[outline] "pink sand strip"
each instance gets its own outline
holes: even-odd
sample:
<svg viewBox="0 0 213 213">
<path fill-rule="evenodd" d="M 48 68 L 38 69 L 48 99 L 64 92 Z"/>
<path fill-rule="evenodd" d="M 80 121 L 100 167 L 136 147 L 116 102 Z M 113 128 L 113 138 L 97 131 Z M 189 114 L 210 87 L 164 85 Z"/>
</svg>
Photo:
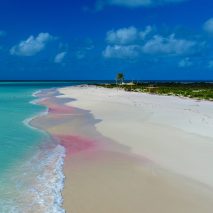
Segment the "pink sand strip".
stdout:
<svg viewBox="0 0 213 213">
<path fill-rule="evenodd" d="M 83 151 L 87 151 L 93 149 L 97 147 L 97 142 L 94 140 L 88 138 L 84 138 L 80 136 L 64 135 L 58 135 L 54 137 L 60 141 L 60 144 L 65 147 L 67 155 L 72 155 Z"/>
<path fill-rule="evenodd" d="M 54 102 L 50 99 L 46 99 L 40 102 L 40 103 L 48 107 L 48 109 L 49 113 L 62 114 L 69 114 L 73 113 L 74 109 L 74 108 L 69 106 L 58 104 L 55 102 Z"/>
</svg>

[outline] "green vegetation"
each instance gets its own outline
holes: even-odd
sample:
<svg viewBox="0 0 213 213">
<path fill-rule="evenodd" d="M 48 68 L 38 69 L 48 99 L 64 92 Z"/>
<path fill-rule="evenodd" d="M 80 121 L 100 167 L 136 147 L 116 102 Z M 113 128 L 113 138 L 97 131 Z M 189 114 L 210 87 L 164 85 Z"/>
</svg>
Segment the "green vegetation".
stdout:
<svg viewBox="0 0 213 213">
<path fill-rule="evenodd" d="M 114 88 L 118 87 L 123 89 L 126 91 L 140 92 L 153 94 L 164 95 L 169 95 L 187 97 L 191 98 L 209 100 L 213 101 L 213 84 L 211 83 L 176 83 L 170 82 L 172 83 L 128 83 L 120 85 L 114 84 L 99 84 L 98 86 L 106 87 L 107 88 Z"/>
</svg>

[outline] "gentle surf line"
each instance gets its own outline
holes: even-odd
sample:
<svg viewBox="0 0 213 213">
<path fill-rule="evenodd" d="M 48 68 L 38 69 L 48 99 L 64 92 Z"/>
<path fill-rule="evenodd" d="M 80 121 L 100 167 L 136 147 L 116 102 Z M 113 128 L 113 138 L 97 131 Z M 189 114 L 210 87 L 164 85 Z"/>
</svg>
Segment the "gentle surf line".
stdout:
<svg viewBox="0 0 213 213">
<path fill-rule="evenodd" d="M 64 160 L 66 155 L 66 151 L 64 147 L 62 145 L 58 144 L 53 151 L 55 151 L 51 154 L 50 152 L 49 160 L 46 161 L 50 163 L 53 161 L 54 163 L 54 152 L 55 154 L 55 167 L 53 170 L 54 176 L 55 174 L 55 178 L 52 182 L 52 187 L 51 185 L 50 187 L 51 181 L 49 181 L 50 183 L 48 186 L 49 190 L 53 192 L 52 193 L 54 197 L 54 203 L 53 201 L 54 206 L 52 206 L 49 210 L 45 210 L 45 213 L 65 213 L 65 211 L 62 207 L 63 203 L 62 190 L 63 192 L 64 186 L 65 176 L 63 170 L 64 164 Z M 24 124 L 31 128 L 35 130 L 40 131 L 46 134 L 50 134 L 43 129 L 37 127 L 33 125 L 33 124 L 32 120 L 41 118 L 44 116 L 48 115 L 49 111 L 49 109 L 46 105 L 42 105 L 46 107 L 46 110 L 42 112 L 38 113 L 38 114 L 24 120 Z M 38 98 L 30 102 L 32 104 L 37 105 L 41 105 L 40 103 L 46 99 L 44 98 L 39 98 L 38 95 L 43 92 L 42 90 L 38 90 L 32 94 L 32 96 Z"/>
</svg>

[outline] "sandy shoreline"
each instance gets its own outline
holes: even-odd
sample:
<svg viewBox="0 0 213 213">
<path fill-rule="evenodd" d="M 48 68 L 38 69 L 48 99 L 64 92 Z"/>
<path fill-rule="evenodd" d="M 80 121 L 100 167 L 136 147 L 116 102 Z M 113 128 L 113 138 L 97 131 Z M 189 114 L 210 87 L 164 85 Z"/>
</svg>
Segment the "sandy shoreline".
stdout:
<svg viewBox="0 0 213 213">
<path fill-rule="evenodd" d="M 67 151 L 64 168 L 66 179 L 63 193 L 64 201 L 64 207 L 68 213 L 76 212 L 81 213 L 115 213 L 119 212 L 128 213 L 132 212 L 137 213 L 146 212 L 191 213 L 212 212 L 213 206 L 213 174 L 211 167 L 213 160 L 213 135 L 212 131 L 213 123 L 213 102 L 200 102 L 172 97 L 155 96 L 93 87 L 80 87 L 60 88 L 60 93 L 65 95 L 54 94 L 48 95 L 43 104 L 49 108 L 49 114 L 34 121 L 35 125 L 47 131 L 65 147 Z M 72 98 L 72 101 L 64 98 Z"/>
</svg>

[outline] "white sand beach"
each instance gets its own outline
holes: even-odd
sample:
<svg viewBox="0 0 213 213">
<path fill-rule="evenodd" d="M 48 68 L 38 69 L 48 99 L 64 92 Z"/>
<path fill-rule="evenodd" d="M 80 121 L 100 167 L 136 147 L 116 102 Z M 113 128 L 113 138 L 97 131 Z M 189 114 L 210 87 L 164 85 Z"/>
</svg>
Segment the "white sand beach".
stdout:
<svg viewBox="0 0 213 213">
<path fill-rule="evenodd" d="M 212 168 L 213 162 L 213 102 L 195 100 L 177 97 L 152 95 L 132 92 L 126 92 L 121 90 L 101 88 L 93 86 L 78 86 L 59 89 L 63 97 L 68 97 L 76 100 L 66 104 L 66 105 L 83 109 L 90 110 L 93 115 L 97 119 L 96 128 L 99 133 L 117 143 L 129 147 L 130 153 L 138 157 L 142 157 L 149 160 L 153 164 L 147 166 L 141 165 L 136 162 L 131 162 L 126 158 L 121 156 L 118 160 L 112 153 L 107 157 L 89 161 L 85 156 L 77 155 L 70 162 L 70 164 L 65 164 L 65 175 L 71 177 L 66 179 L 64 193 L 66 209 L 73 209 L 73 212 L 81 213 L 102 213 L 109 212 L 114 213 L 121 212 L 148 212 L 152 213 L 159 212 L 176 212 L 180 213 L 199 212 L 212 212 L 213 206 L 213 172 Z M 99 189 L 102 184 L 109 186 L 110 192 L 105 188 L 104 193 Z M 115 204 L 113 200 L 119 197 L 119 201 Z M 113 182 L 114 178 L 119 178 L 119 181 Z M 89 208 L 85 208 L 86 203 L 89 203 Z M 106 200 L 100 204 L 100 200 Z M 130 205 L 129 209 L 126 207 Z"/>
</svg>

